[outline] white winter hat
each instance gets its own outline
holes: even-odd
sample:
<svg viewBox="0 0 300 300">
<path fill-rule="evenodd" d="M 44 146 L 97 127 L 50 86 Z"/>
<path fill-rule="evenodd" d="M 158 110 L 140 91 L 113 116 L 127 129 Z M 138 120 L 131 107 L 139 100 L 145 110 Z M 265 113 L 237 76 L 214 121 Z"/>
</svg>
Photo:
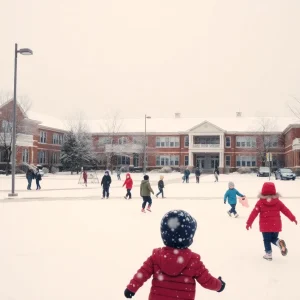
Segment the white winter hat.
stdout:
<svg viewBox="0 0 300 300">
<path fill-rule="evenodd" d="M 229 189 L 230 188 L 233 188 L 235 186 L 233 182 L 231 180 L 228 184 Z"/>
</svg>

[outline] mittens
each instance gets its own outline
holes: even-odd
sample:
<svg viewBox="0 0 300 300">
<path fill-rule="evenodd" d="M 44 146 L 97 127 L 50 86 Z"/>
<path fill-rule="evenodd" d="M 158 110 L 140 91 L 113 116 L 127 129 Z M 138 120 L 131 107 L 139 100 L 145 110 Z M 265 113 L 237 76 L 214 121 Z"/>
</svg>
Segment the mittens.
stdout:
<svg viewBox="0 0 300 300">
<path fill-rule="evenodd" d="M 297 223 L 298 225 L 297 220 L 292 221 L 297 225 Z"/>
<path fill-rule="evenodd" d="M 126 289 L 124 292 L 125 297 L 127 298 L 131 298 L 136 294 L 130 291 L 131 290 Z"/>
<path fill-rule="evenodd" d="M 221 282 L 222 285 L 220 290 L 217 292 L 222 292 L 225 288 L 226 284 L 222 279 L 222 277 L 218 277 L 218 278 Z"/>
</svg>

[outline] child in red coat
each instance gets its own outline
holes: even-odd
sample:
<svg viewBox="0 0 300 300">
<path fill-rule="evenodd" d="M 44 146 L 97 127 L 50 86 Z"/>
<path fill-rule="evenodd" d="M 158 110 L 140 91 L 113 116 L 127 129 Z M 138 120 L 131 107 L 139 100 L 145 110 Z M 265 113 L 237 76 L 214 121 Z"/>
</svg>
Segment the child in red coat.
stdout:
<svg viewBox="0 0 300 300">
<path fill-rule="evenodd" d="M 278 238 L 279 234 L 282 230 L 282 225 L 280 213 L 281 212 L 293 222 L 297 225 L 297 222 L 295 217 L 291 212 L 279 199 L 279 194 L 276 193 L 276 189 L 274 183 L 270 182 L 265 182 L 262 188 L 261 194 L 259 195 L 260 199 L 256 204 L 248 219 L 246 227 L 247 231 L 251 228 L 252 224 L 257 216 L 260 215 L 259 226 L 263 236 L 264 242 L 265 251 L 266 253 L 263 258 L 270 261 L 272 260 L 272 250 L 271 243 L 279 247 L 283 256 L 286 256 L 288 252 L 285 241 Z"/>
<path fill-rule="evenodd" d="M 175 210 L 167 213 L 163 218 L 161 222 L 161 237 L 166 247 L 154 249 L 151 256 L 146 260 L 141 268 L 137 272 L 128 285 L 124 293 L 126 298 L 132 298 L 141 286 L 153 275 L 151 291 L 148 300 L 195 300 L 196 281 L 204 288 L 219 292 L 224 291 L 225 285 L 220 276 L 218 279 L 212 276 L 205 267 L 198 254 L 192 252 L 188 247 L 193 243 L 193 239 L 197 226 L 196 220 L 186 212 L 182 210 Z"/>
<path fill-rule="evenodd" d="M 125 186 L 127 190 L 127 194 L 124 197 L 126 200 L 128 196 L 130 200 L 132 197 L 131 192 L 133 185 L 133 181 L 129 173 L 127 173 L 126 176 L 126 178 L 124 182 L 123 187 Z"/>
<path fill-rule="evenodd" d="M 84 183 L 86 187 L 87 185 L 87 173 L 84 169 L 82 176 L 83 174 Z"/>
</svg>

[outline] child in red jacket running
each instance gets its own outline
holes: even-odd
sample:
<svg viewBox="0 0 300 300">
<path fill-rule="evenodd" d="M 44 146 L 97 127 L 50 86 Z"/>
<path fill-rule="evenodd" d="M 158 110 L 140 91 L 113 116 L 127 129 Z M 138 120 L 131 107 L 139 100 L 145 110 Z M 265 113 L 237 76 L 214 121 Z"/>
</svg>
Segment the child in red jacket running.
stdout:
<svg viewBox="0 0 300 300">
<path fill-rule="evenodd" d="M 128 196 L 130 200 L 132 197 L 131 192 L 133 185 L 133 181 L 129 173 L 127 173 L 126 176 L 126 180 L 124 182 L 123 187 L 125 186 L 127 190 L 127 194 L 124 197 L 126 200 Z"/>
<path fill-rule="evenodd" d="M 148 300 L 195 300 L 196 281 L 204 288 L 219 292 L 224 291 L 225 285 L 220 276 L 218 279 L 212 276 L 205 267 L 198 255 L 187 248 L 193 243 L 193 239 L 197 226 L 196 220 L 186 212 L 182 210 L 175 210 L 167 213 L 163 218 L 161 222 L 161 236 L 166 247 L 154 249 L 151 256 L 146 260 L 141 268 L 137 272 L 128 285 L 124 293 L 126 298 L 132 298 L 141 286 L 153 275 L 151 291 Z"/>
<path fill-rule="evenodd" d="M 270 261 L 272 260 L 272 250 L 271 243 L 279 247 L 283 256 L 286 256 L 288 252 L 285 241 L 278 238 L 279 234 L 282 230 L 282 224 L 280 215 L 280 211 L 282 213 L 297 225 L 297 222 L 295 217 L 291 212 L 279 199 L 279 194 L 276 193 L 276 189 L 274 183 L 270 182 L 265 182 L 262 188 L 261 194 L 259 195 L 260 199 L 256 204 L 247 221 L 246 229 L 249 230 L 258 214 L 260 215 L 259 226 L 263 236 L 265 251 L 266 253 L 263 258 Z"/>
</svg>

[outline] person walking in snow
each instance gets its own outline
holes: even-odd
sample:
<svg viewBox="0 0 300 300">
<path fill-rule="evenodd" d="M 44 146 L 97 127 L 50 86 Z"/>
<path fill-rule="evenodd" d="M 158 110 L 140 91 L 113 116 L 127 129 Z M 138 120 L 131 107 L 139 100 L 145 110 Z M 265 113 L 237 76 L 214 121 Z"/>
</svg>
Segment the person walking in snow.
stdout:
<svg viewBox="0 0 300 300">
<path fill-rule="evenodd" d="M 156 194 L 156 198 L 161 194 L 162 194 L 162 198 L 166 198 L 164 196 L 164 180 L 163 182 L 164 176 L 160 176 L 160 180 L 158 182 L 158 188 L 159 192 Z"/>
<path fill-rule="evenodd" d="M 188 183 L 189 183 L 189 180 L 190 172 L 188 168 L 186 168 L 185 172 L 184 170 L 185 182 Z"/>
<path fill-rule="evenodd" d="M 194 300 L 196 291 L 196 282 L 200 284 L 203 288 L 218 292 L 222 292 L 226 285 L 221 277 L 216 278 L 211 275 L 204 265 L 200 258 L 200 255 L 193 252 L 189 249 L 193 242 L 193 238 L 197 228 L 197 222 L 190 214 L 182 210 L 173 210 L 165 214 L 162 219 L 160 225 L 161 237 L 165 247 L 154 249 L 150 257 L 144 262 L 142 267 L 139 269 L 125 289 L 124 294 L 126 298 L 132 298 L 146 281 L 153 276 L 149 299 L 154 300 L 185 299 Z"/>
<path fill-rule="evenodd" d="M 117 171 L 117 179 L 120 180 L 121 180 L 121 171 L 120 167 Z"/>
<path fill-rule="evenodd" d="M 142 209 L 141 211 L 145 213 L 145 208 L 148 202 L 147 210 L 151 212 L 151 210 L 152 202 L 151 193 L 154 194 L 154 192 L 150 184 L 148 175 L 145 175 L 144 177 L 144 181 L 143 179 L 140 186 L 140 195 L 143 199 Z"/>
<path fill-rule="evenodd" d="M 125 186 L 127 190 L 127 194 L 124 197 L 126 200 L 128 196 L 129 199 L 133 198 L 132 197 L 131 192 L 133 185 L 133 181 L 129 173 L 127 173 L 126 176 L 126 178 L 124 182 L 123 187 Z"/>
<path fill-rule="evenodd" d="M 42 179 L 42 177 L 39 171 L 39 169 L 37 169 L 37 171 L 35 175 L 36 183 L 36 190 L 40 190 L 41 189 L 40 182 Z"/>
<path fill-rule="evenodd" d="M 237 190 L 236 190 L 233 182 L 229 182 L 228 186 L 229 188 L 226 192 L 224 196 L 224 204 L 226 204 L 227 199 L 228 201 L 228 202 L 231 207 L 231 209 L 227 212 L 230 217 L 233 212 L 235 218 L 239 217 L 238 216 L 237 212 L 236 212 L 237 196 L 243 197 L 244 199 L 245 195 L 243 195 Z"/>
<path fill-rule="evenodd" d="M 84 170 L 82 174 L 85 186 L 87 187 L 87 172 Z"/>
<path fill-rule="evenodd" d="M 27 190 L 31 190 L 31 188 L 32 180 L 33 180 L 35 176 L 33 170 L 30 168 L 29 167 L 26 173 L 26 178 L 28 183 L 27 188 Z"/>
<path fill-rule="evenodd" d="M 111 182 L 112 182 L 111 177 L 109 174 L 109 171 L 105 171 L 104 175 L 101 181 L 101 185 L 103 188 L 103 194 L 102 198 L 103 200 L 106 196 L 107 200 L 109 197 L 109 190 Z"/>
<path fill-rule="evenodd" d="M 219 172 L 219 170 L 217 166 L 216 166 L 214 170 L 215 182 L 218 182 Z"/>
<path fill-rule="evenodd" d="M 199 167 L 197 167 L 195 171 L 196 181 L 196 183 L 199 183 L 200 179 L 201 172 L 200 171 Z"/>
<path fill-rule="evenodd" d="M 279 195 L 276 191 L 275 184 L 271 182 L 267 182 L 263 184 L 261 193 L 258 197 L 260 198 L 256 204 L 248 219 L 246 223 L 246 229 L 248 230 L 251 228 L 254 221 L 259 214 L 260 218 L 259 223 L 260 232 L 262 232 L 263 240 L 264 241 L 265 255 L 262 257 L 270 262 L 272 259 L 272 248 L 271 244 L 276 245 L 280 250 L 282 255 L 286 256 L 288 252 L 285 241 L 278 238 L 279 234 L 282 230 L 282 225 L 280 213 L 282 213 L 293 222 L 297 225 L 297 221 L 295 216 L 292 213 L 279 199 Z"/>
</svg>

